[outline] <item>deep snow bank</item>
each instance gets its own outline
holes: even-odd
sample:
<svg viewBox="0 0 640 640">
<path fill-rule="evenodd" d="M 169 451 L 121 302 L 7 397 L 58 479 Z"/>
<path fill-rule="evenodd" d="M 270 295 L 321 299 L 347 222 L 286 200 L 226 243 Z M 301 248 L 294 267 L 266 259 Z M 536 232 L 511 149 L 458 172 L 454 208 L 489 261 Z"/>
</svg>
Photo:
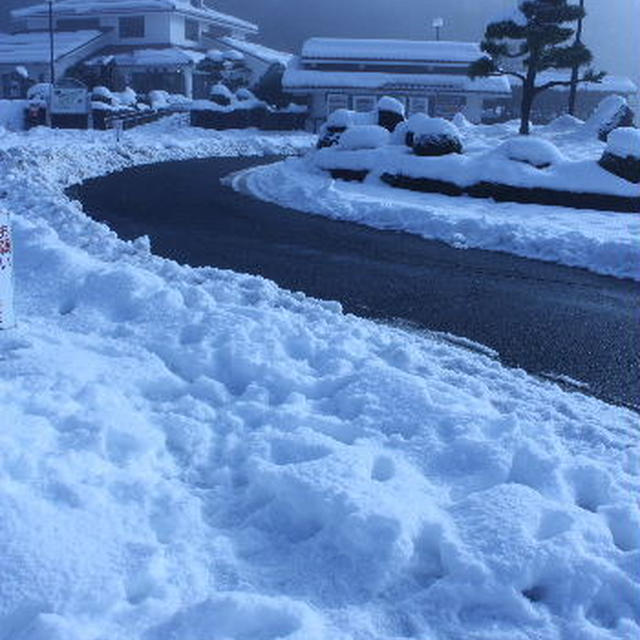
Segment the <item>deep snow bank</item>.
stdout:
<svg viewBox="0 0 640 640">
<path fill-rule="evenodd" d="M 640 280 L 640 214 L 634 214 L 572 209 L 542 205 L 528 205 L 410 192 L 381 185 L 378 175 L 372 175 L 365 184 L 354 185 L 334 180 L 315 166 L 326 150 L 320 150 L 314 159 L 289 160 L 275 165 L 248 170 L 233 179 L 234 186 L 260 198 L 302 211 L 366 224 L 377 228 L 401 230 L 446 242 L 453 246 L 496 250 L 587 269 L 602 274 Z M 539 128 L 538 135 L 557 144 L 565 156 L 585 165 L 584 183 L 590 171 L 605 172 L 588 158 L 599 158 L 605 145 L 595 139 L 586 138 L 583 131 L 556 122 L 556 126 Z M 463 131 L 466 151 L 476 163 L 501 141 L 511 141 L 514 131 L 507 125 L 469 127 Z M 437 158 L 408 158 L 398 152 L 395 164 L 423 162 L 441 165 L 440 179 L 455 176 L 458 181 L 468 180 L 463 170 L 467 157 Z M 337 156 L 344 157 L 344 168 L 371 170 L 375 151 L 342 152 L 330 152 L 333 165 Z M 483 170 L 489 175 L 503 175 L 504 163 L 484 161 Z M 638 185 L 627 184 L 630 194 Z M 603 177 L 598 173 L 593 182 Z"/>
<path fill-rule="evenodd" d="M 341 315 L 339 307 L 282 291 L 266 280 L 212 269 L 191 269 L 153 256 L 145 239 L 126 244 L 64 197 L 60 189 L 71 181 L 134 163 L 205 153 L 275 152 L 290 149 L 291 138 L 207 134 L 189 145 L 152 124 L 121 147 L 68 134 L 48 140 L 29 137 L 2 156 L 1 189 L 8 193 L 2 204 L 14 213 L 20 329 L 0 335 L 0 634 L 1 640 L 228 640 L 367 640 L 413 638 L 506 640 L 636 638 L 640 630 L 638 561 L 640 515 L 636 499 L 640 485 L 636 415 L 503 368 L 495 361 L 433 339 Z"/>
</svg>

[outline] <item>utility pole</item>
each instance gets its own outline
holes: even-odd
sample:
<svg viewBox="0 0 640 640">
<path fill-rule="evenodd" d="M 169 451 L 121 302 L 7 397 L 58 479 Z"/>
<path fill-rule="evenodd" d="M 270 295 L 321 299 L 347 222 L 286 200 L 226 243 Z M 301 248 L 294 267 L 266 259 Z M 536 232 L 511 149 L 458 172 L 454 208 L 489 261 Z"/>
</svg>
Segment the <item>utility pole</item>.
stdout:
<svg viewBox="0 0 640 640">
<path fill-rule="evenodd" d="M 575 115 L 575 111 L 577 95 L 577 89 L 579 73 L 579 67 L 575 65 L 572 69 L 570 90 L 569 93 L 568 114 Z M 577 25 L 576 34 L 574 45 L 578 45 L 582 44 L 583 18 L 580 18 Z M 584 10 L 585 0 L 580 0 L 580 8 Z"/>
<path fill-rule="evenodd" d="M 440 41 L 441 37 L 440 36 L 442 27 L 444 26 L 444 19 L 440 17 L 438 17 L 433 19 L 432 25 L 435 30 L 436 34 L 436 41 Z"/>
<path fill-rule="evenodd" d="M 53 86 L 55 82 L 55 62 L 54 39 L 53 3 L 53 0 L 48 0 L 49 34 L 50 56 L 50 84 L 47 113 L 47 121 L 50 128 L 52 125 L 52 116 L 51 112 L 53 96 Z"/>
</svg>

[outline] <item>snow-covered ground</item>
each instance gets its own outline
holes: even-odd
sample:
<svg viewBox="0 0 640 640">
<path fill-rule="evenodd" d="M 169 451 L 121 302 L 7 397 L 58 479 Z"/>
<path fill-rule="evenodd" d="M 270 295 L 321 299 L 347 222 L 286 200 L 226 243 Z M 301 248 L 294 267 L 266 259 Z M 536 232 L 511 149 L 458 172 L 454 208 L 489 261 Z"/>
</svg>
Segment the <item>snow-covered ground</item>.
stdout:
<svg viewBox="0 0 640 640">
<path fill-rule="evenodd" d="M 441 240 L 455 247 L 489 249 L 588 269 L 598 273 L 640 280 L 640 214 L 605 212 L 539 205 L 525 205 L 470 198 L 410 192 L 389 187 L 381 183 L 377 175 L 371 175 L 363 185 L 332 180 L 326 172 L 317 169 L 312 158 L 303 158 L 250 170 L 234 177 L 233 186 L 265 200 L 308 212 L 365 224 L 378 228 L 402 230 L 428 238 Z M 578 161 L 599 159 L 605 146 L 592 134 L 587 135 L 579 123 L 567 118 L 548 126 L 535 128 L 534 134 L 555 144 L 567 158 Z M 517 134 L 516 122 L 500 125 L 464 126 L 461 131 L 467 157 L 478 156 Z M 640 187 L 627 186 L 640 195 Z M 444 166 L 448 159 L 439 159 Z"/>
<path fill-rule="evenodd" d="M 61 190 L 72 182 L 134 164 L 205 155 L 289 152 L 309 145 L 307 137 L 178 130 L 174 119 L 127 133 L 119 146 L 108 133 L 35 132 L 4 141 L 0 159 L 0 205 L 13 213 L 19 329 L 0 333 L 0 639 L 5 640 L 394 640 L 571 640 L 636 639 L 640 630 L 640 541 L 638 415 L 505 368 L 491 358 L 435 338 L 342 315 L 339 306 L 284 291 L 264 279 L 213 269 L 191 269 L 151 255 L 147 241 L 122 242 L 106 227 L 90 220 Z"/>
</svg>

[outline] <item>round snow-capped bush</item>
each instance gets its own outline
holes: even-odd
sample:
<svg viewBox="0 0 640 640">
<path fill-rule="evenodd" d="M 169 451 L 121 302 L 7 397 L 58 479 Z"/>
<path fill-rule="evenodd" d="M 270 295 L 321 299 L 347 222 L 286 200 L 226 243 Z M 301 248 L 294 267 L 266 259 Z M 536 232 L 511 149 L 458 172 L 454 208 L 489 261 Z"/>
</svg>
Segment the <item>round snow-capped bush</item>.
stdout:
<svg viewBox="0 0 640 640">
<path fill-rule="evenodd" d="M 620 96 L 612 95 L 603 99 L 585 124 L 588 129 L 595 131 L 599 139 L 603 141 L 607 141 L 608 135 L 614 130 L 621 127 L 632 127 L 635 115 L 625 99 Z"/>
<path fill-rule="evenodd" d="M 246 88 L 239 88 L 236 93 L 236 98 L 241 101 L 256 100 L 256 96 L 253 92 Z"/>
<path fill-rule="evenodd" d="M 417 113 L 410 116 L 406 123 L 406 133 L 405 142 L 407 146 L 412 147 L 415 137 L 422 134 L 426 134 L 430 132 L 430 121 L 433 119 L 425 113 Z"/>
<path fill-rule="evenodd" d="M 389 131 L 382 127 L 375 125 L 361 125 L 348 128 L 341 136 L 339 142 L 339 148 L 343 150 L 354 150 L 375 149 L 389 144 L 390 135 Z"/>
<path fill-rule="evenodd" d="M 354 123 L 355 112 L 347 109 L 342 108 L 332 112 L 328 117 L 326 123 L 327 128 L 340 128 L 345 129 Z"/>
<path fill-rule="evenodd" d="M 405 108 L 402 102 L 392 97 L 388 96 L 384 96 L 378 100 L 377 107 L 377 111 L 386 111 L 396 113 L 404 118 L 405 114 Z"/>
<path fill-rule="evenodd" d="M 233 93 L 224 85 L 219 83 L 212 86 L 209 91 L 209 96 L 210 100 L 221 106 L 229 106 L 234 99 Z"/>
<path fill-rule="evenodd" d="M 520 136 L 508 140 L 501 144 L 495 151 L 495 153 L 513 161 L 527 164 L 539 169 L 542 169 L 563 162 L 565 158 L 558 148 L 549 141 L 543 139 L 530 136 Z"/>
<path fill-rule="evenodd" d="M 632 183 L 640 183 L 640 131 L 631 127 L 617 128 L 609 134 L 607 147 L 599 163 L 605 170 Z"/>
<path fill-rule="evenodd" d="M 413 150 L 416 155 L 423 156 L 440 156 L 455 153 L 462 153 L 462 143 L 459 132 L 455 126 L 450 122 L 442 118 L 429 118 L 428 122 L 423 120 L 420 125 L 420 131 L 415 133 L 413 137 Z"/>
<path fill-rule="evenodd" d="M 378 125 L 385 128 L 390 132 L 394 131 L 398 124 L 405 120 L 405 107 L 401 102 L 394 98 L 388 96 L 384 96 L 377 102 Z"/>
</svg>

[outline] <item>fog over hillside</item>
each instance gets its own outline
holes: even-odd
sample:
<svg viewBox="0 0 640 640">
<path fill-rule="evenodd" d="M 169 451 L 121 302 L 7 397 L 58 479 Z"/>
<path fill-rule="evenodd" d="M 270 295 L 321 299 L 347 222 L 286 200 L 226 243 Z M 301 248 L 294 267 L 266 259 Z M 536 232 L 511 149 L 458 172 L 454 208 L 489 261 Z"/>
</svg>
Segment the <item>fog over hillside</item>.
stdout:
<svg viewBox="0 0 640 640">
<path fill-rule="evenodd" d="M 272 46 L 297 51 L 302 40 L 312 35 L 335 36 L 420 38 L 433 38 L 432 17 L 443 16 L 446 24 L 442 37 L 450 39 L 477 40 L 481 38 L 486 22 L 503 11 L 514 6 L 514 0 L 321 0 L 216 0 L 209 3 L 216 8 L 252 20 L 260 25 L 263 41 Z M 640 19 L 640 0 L 586 0 L 589 17 L 585 25 L 585 39 L 596 55 L 596 66 L 614 74 L 630 75 L 640 85 Z M 0 27 L 6 28 L 8 13 L 12 8 L 34 4 L 34 0 L 1 0 Z"/>
</svg>

